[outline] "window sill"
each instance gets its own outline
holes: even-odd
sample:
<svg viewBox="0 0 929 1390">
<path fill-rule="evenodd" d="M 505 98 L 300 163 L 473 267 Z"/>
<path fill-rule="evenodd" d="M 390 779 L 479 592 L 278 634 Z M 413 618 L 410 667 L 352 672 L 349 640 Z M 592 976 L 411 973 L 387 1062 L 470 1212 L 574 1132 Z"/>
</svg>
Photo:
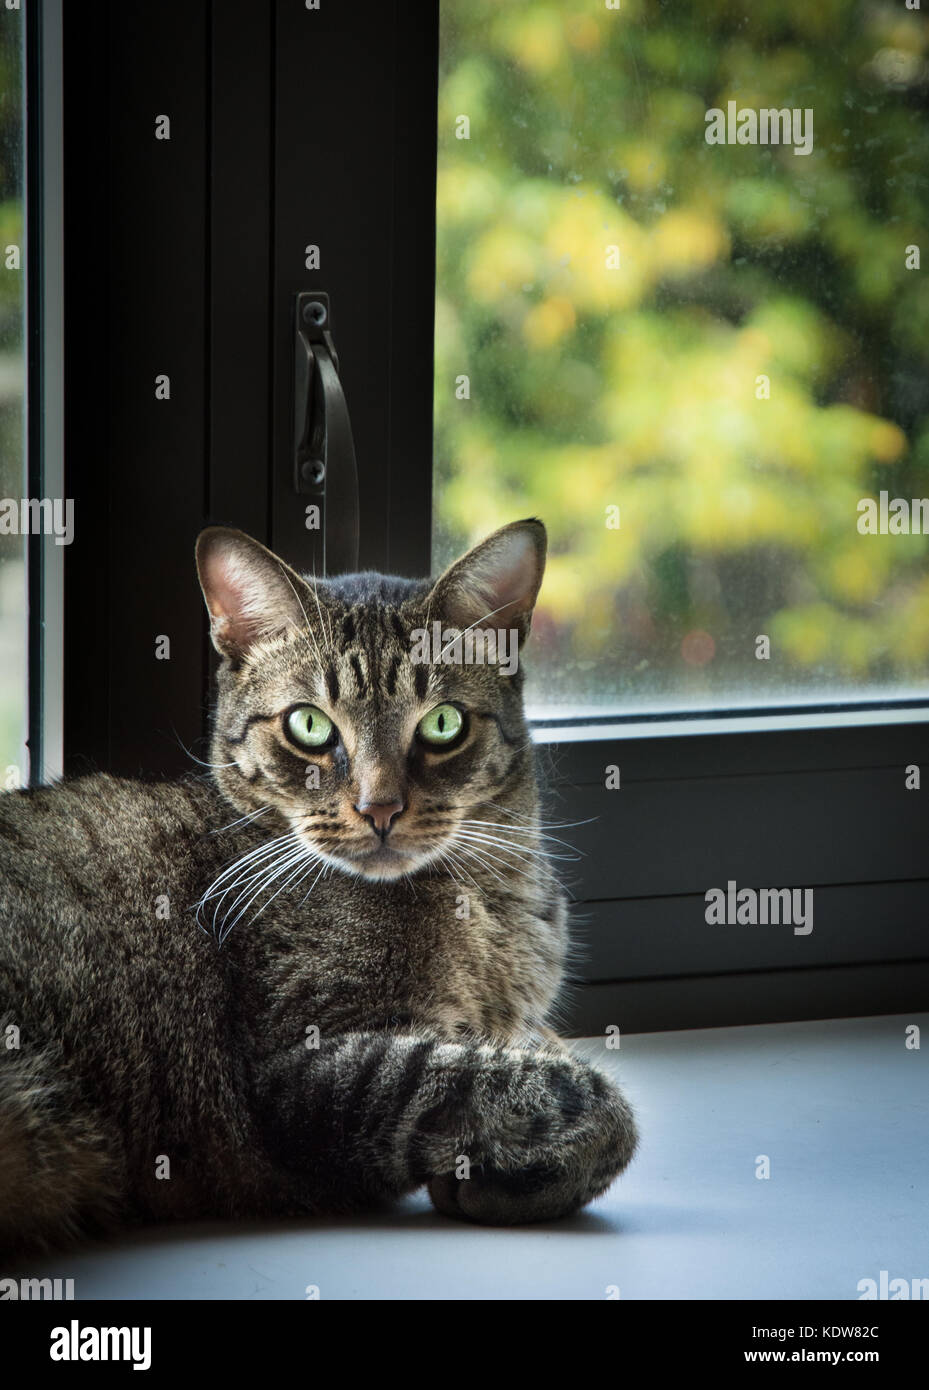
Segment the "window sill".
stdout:
<svg viewBox="0 0 929 1390">
<path fill-rule="evenodd" d="M 605 1299 L 612 1287 L 624 1299 L 858 1299 L 858 1281 L 929 1276 L 925 1258 L 922 1157 L 929 1142 L 929 1114 L 918 1098 L 924 1088 L 922 1053 L 904 1048 L 906 1026 L 929 1023 L 929 1016 L 910 1015 L 625 1036 L 620 1052 L 606 1052 L 600 1039 L 579 1040 L 575 1048 L 616 1073 L 637 1110 L 643 1135 L 641 1150 L 626 1176 L 584 1214 L 557 1224 L 509 1230 L 458 1225 L 434 1214 L 423 1193 L 376 1217 L 257 1226 L 201 1225 L 151 1231 L 115 1245 L 52 1259 L 27 1261 L 13 1274 L 74 1279 L 76 1299 L 305 1299 L 307 1286 L 317 1286 L 322 1299 Z M 761 1154 L 769 1156 L 770 1178 L 755 1177 Z"/>
<path fill-rule="evenodd" d="M 729 711 L 720 713 L 696 712 L 692 716 L 666 712 L 638 716 L 620 715 L 609 717 L 586 711 L 568 721 L 557 722 L 550 711 L 528 706 L 533 742 L 565 744 L 590 741 L 693 736 L 700 734 L 738 734 L 792 730 L 868 727 L 929 722 L 929 702 L 895 703 L 880 706 L 849 706 L 842 708 L 803 708 L 779 707 L 766 713 Z"/>
</svg>

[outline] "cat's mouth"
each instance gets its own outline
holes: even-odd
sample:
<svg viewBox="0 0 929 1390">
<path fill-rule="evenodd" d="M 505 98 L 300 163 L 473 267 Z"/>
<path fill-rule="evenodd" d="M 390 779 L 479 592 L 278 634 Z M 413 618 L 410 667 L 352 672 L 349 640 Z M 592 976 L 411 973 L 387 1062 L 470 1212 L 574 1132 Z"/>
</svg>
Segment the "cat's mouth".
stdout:
<svg viewBox="0 0 929 1390">
<path fill-rule="evenodd" d="M 387 880 L 401 877 L 412 872 L 424 863 L 425 856 L 386 844 L 382 844 L 364 851 L 339 856 L 351 871 L 373 880 Z"/>
<path fill-rule="evenodd" d="M 407 845 L 393 844 L 388 841 L 367 846 L 341 846 L 337 849 L 329 848 L 323 852 L 326 858 L 344 871 L 377 881 L 396 879 L 412 873 L 428 864 L 433 856 L 427 847 L 415 848 Z"/>
</svg>

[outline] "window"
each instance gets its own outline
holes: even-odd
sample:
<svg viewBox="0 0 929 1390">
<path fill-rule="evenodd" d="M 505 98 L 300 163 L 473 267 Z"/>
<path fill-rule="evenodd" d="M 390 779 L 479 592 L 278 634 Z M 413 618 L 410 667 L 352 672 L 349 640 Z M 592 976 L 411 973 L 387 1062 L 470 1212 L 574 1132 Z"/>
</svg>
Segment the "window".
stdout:
<svg viewBox="0 0 929 1390">
<path fill-rule="evenodd" d="M 326 292 L 359 469 L 360 566 L 422 576 L 498 523 L 537 511 L 549 524 L 553 550 L 532 648 L 534 730 L 554 818 L 582 856 L 567 867 L 580 946 L 567 1024 L 579 1031 L 664 1028 L 909 1009 L 929 983 L 926 801 L 907 769 L 928 767 L 926 536 L 858 533 L 856 503 L 866 495 L 925 496 L 925 272 L 906 267 L 906 248 L 917 243 L 925 136 L 915 105 L 924 38 L 918 15 L 846 0 L 728 18 L 729 7 L 656 7 L 443 0 L 441 7 L 353 0 L 332 4 L 101 2 L 63 10 L 65 128 L 109 131 L 109 138 L 65 143 L 65 446 L 76 533 L 65 557 L 64 766 L 149 776 L 188 773 L 203 755 L 210 651 L 191 561 L 195 536 L 207 521 L 242 527 L 300 566 L 307 562 L 304 498 L 293 489 L 294 299 L 302 291 Z M 815 891 L 813 932 L 716 926 L 705 921 L 705 892 L 729 884 Z M 706 110 L 813 106 L 814 151 L 706 144 Z"/>
<path fill-rule="evenodd" d="M 552 551 L 535 631 L 530 700 L 539 718 L 926 698 L 929 673 L 929 283 L 920 265 L 929 128 L 918 117 L 927 61 L 927 31 L 918 14 L 890 4 L 782 5 L 735 13 L 727 6 L 664 6 L 441 0 L 437 233 L 435 558 L 443 564 L 492 526 L 531 512 L 547 521 Z"/>
<path fill-rule="evenodd" d="M 927 752 L 929 645 L 929 407 L 921 175 L 929 137 L 918 111 L 926 64 L 926 30 L 915 13 L 843 0 L 833 6 L 695 7 L 441 0 L 438 124 L 434 561 L 438 567 L 493 526 L 533 512 L 547 521 L 552 549 L 529 664 L 529 703 L 558 821 L 584 856 L 571 879 L 581 944 L 574 1025 L 597 1032 L 611 1019 L 635 1030 L 916 1006 L 925 991 L 926 815 L 918 787 Z M 818 915 L 811 933 L 709 924 L 705 893 L 727 885 L 792 886 L 812 893 Z"/>
</svg>

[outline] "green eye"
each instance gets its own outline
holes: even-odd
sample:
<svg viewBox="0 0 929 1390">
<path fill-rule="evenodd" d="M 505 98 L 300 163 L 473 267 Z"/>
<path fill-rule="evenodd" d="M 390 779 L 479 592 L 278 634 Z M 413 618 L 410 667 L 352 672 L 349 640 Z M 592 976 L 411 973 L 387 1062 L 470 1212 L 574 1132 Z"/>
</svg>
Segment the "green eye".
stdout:
<svg viewBox="0 0 929 1390">
<path fill-rule="evenodd" d="M 335 727 L 330 719 L 318 708 L 307 705 L 292 710 L 286 717 L 286 729 L 291 738 L 300 745 L 309 748 L 320 748 L 332 741 L 335 731 Z"/>
<path fill-rule="evenodd" d="M 464 720 L 460 711 L 452 704 L 439 704 L 422 719 L 417 727 L 417 733 L 421 740 L 427 744 L 435 746 L 446 746 L 454 742 L 463 730 Z"/>
</svg>

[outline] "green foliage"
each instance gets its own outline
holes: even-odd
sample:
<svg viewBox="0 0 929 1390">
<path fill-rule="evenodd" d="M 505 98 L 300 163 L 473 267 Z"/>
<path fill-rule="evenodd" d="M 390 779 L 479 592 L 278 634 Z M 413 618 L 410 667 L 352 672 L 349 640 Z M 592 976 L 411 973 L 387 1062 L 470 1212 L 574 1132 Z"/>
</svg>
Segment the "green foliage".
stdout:
<svg viewBox="0 0 929 1390">
<path fill-rule="evenodd" d="M 907 498 L 929 495 L 929 268 L 906 270 L 906 247 L 925 242 L 929 128 L 920 109 L 929 79 L 929 38 L 924 17 L 888 0 L 753 0 L 751 7 L 715 0 L 659 6 L 628 0 L 616 11 L 581 0 L 443 0 L 439 134 L 436 371 L 437 560 L 443 561 L 494 525 L 535 513 L 549 526 L 553 553 L 536 625 L 536 695 L 590 704 L 687 703 L 924 684 L 929 653 L 929 540 L 924 536 L 860 536 L 856 502 L 882 489 Z M 704 113 L 731 100 L 741 107 L 813 108 L 815 148 L 807 157 L 789 147 L 706 144 Z M 772 661 L 755 661 L 755 636 L 772 636 Z M 620 506 L 620 530 L 605 526 L 608 506 Z M 470 378 L 470 399 L 456 398 L 456 378 Z M 681 644 L 694 630 L 711 634 L 708 644 Z M 455 138 L 461 115 L 470 120 L 470 139 Z"/>
</svg>

